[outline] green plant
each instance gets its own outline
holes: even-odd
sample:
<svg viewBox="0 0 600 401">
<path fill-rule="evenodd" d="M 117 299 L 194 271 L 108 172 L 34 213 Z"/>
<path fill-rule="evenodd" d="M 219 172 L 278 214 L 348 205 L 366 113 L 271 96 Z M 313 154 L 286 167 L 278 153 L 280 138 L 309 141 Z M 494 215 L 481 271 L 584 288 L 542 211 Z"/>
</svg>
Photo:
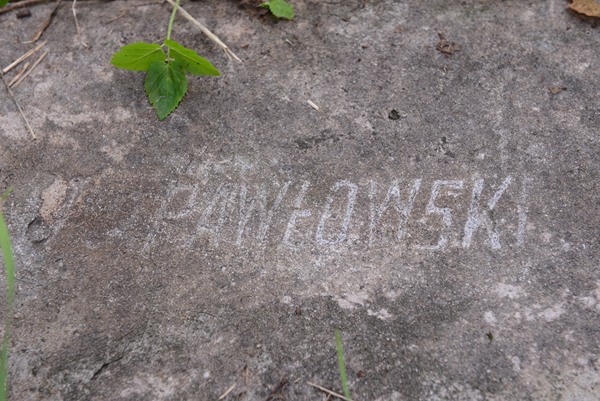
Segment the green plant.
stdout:
<svg viewBox="0 0 600 401">
<path fill-rule="evenodd" d="M 111 63 L 119 68 L 136 71 L 146 71 L 145 86 L 146 93 L 160 120 L 162 120 L 175 110 L 186 93 L 188 85 L 186 74 L 213 76 L 220 76 L 219 71 L 207 60 L 199 55 L 193 50 L 187 48 L 172 40 L 171 35 L 175 16 L 179 7 L 180 0 L 177 0 L 169 20 L 166 39 L 162 44 L 139 42 L 124 46 L 112 56 Z"/>
<path fill-rule="evenodd" d="M 346 370 L 344 353 L 341 335 L 340 330 L 336 329 L 335 335 L 336 339 L 336 347 L 337 353 L 338 365 L 343 392 L 345 397 L 347 401 L 351 401 L 351 396 L 348 385 L 347 378 Z"/>
<path fill-rule="evenodd" d="M 272 14 L 278 18 L 284 18 L 289 20 L 293 19 L 295 15 L 294 8 L 291 4 L 288 3 L 284 0 L 269 0 L 259 5 L 262 7 L 265 7 L 269 9 Z"/>
<path fill-rule="evenodd" d="M 0 248 L 2 252 L 4 262 L 6 278 L 6 289 L 7 307 L 2 345 L 0 353 L 0 401 L 6 401 L 7 395 L 8 359 L 10 338 L 11 332 L 13 304 L 15 288 L 15 281 L 14 264 L 12 256 L 12 248 L 7 226 L 3 215 L 0 211 Z M 3 199 L 7 195 L 8 191 L 1 195 Z"/>
<path fill-rule="evenodd" d="M 6 5 L 7 3 L 8 5 L 9 0 L 0 0 L 0 7 L 2 7 Z"/>
</svg>

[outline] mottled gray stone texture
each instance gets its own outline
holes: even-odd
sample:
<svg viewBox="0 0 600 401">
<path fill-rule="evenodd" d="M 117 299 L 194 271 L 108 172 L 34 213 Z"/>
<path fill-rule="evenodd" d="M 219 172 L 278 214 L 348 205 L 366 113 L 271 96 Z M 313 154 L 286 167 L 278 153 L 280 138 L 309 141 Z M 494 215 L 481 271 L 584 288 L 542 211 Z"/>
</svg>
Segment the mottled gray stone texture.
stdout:
<svg viewBox="0 0 600 401">
<path fill-rule="evenodd" d="M 223 76 L 190 78 L 189 91 L 178 109 L 161 123 L 145 97 L 143 73 L 118 70 L 110 64 L 111 55 L 126 43 L 163 41 L 171 8 L 167 3 L 140 1 L 77 1 L 78 16 L 85 48 L 78 39 L 69 1 L 64 2 L 44 35 L 48 56 L 13 92 L 38 136 L 33 141 L 5 87 L 0 88 L 0 189 L 14 188 L 2 207 L 12 233 L 17 264 L 17 290 L 10 360 L 10 400 L 215 400 L 235 384 L 225 400 L 322 400 L 325 394 L 306 383 L 312 382 L 341 393 L 334 333 L 341 329 L 352 396 L 358 401 L 429 400 L 600 400 L 600 34 L 597 22 L 569 12 L 565 1 L 350 0 L 346 1 L 293 0 L 298 15 L 294 21 L 277 21 L 250 4 L 232 0 L 182 1 L 182 6 L 213 30 L 244 62 L 229 61 L 223 52 L 185 19 L 177 17 L 172 38 L 211 60 Z M 3 40 L 0 62 L 3 68 L 33 46 L 27 43 L 53 8 L 52 3 L 33 6 L 30 18 L 17 19 L 15 12 L 0 15 Z M 6 302 L 2 296 L 0 317 L 6 317 Z"/>
</svg>

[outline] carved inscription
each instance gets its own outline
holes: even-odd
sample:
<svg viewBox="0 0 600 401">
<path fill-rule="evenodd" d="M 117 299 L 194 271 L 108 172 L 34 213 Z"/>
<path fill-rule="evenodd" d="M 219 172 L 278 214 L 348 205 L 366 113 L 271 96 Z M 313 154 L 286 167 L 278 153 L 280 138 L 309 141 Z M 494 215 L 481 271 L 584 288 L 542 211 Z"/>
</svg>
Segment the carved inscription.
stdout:
<svg viewBox="0 0 600 401">
<path fill-rule="evenodd" d="M 246 183 L 223 183 L 216 186 L 178 185 L 168 192 L 154 218 L 152 231 L 146 240 L 146 248 L 153 246 L 161 236 L 185 238 L 174 245 L 186 248 L 193 247 L 199 239 L 208 240 L 214 245 L 224 242 L 238 246 L 262 246 L 268 243 L 294 248 L 311 245 L 328 248 L 357 245 L 371 247 L 404 244 L 414 249 L 436 252 L 452 247 L 471 248 L 475 243 L 496 251 L 507 245 L 525 246 L 526 238 L 528 187 L 531 179 L 509 175 L 503 178 L 488 179 L 480 178 L 470 180 L 452 179 L 426 181 L 421 178 L 394 180 L 386 183 L 370 180 L 359 183 L 343 180 L 334 181 L 325 192 L 321 186 L 318 191 L 308 180 L 265 183 L 253 186 Z"/>
</svg>

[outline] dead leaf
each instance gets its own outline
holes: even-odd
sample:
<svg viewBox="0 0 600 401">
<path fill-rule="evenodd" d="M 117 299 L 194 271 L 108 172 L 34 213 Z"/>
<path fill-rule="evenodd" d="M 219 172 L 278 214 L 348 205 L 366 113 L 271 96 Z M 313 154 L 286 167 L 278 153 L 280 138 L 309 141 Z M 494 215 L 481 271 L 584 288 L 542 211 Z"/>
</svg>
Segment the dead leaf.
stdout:
<svg viewBox="0 0 600 401">
<path fill-rule="evenodd" d="M 552 86 L 548 87 L 549 90 L 552 95 L 555 95 L 567 89 L 566 87 L 562 86 Z"/>
<path fill-rule="evenodd" d="M 456 51 L 460 50 L 460 49 L 459 45 L 453 42 L 448 41 L 445 37 L 443 33 L 439 32 L 438 33 L 439 41 L 436 47 L 436 49 L 442 53 L 447 55 L 451 55 Z"/>
<path fill-rule="evenodd" d="M 574 1 L 568 6 L 575 11 L 581 14 L 592 17 L 600 17 L 600 3 L 595 0 L 572 0 Z"/>
</svg>

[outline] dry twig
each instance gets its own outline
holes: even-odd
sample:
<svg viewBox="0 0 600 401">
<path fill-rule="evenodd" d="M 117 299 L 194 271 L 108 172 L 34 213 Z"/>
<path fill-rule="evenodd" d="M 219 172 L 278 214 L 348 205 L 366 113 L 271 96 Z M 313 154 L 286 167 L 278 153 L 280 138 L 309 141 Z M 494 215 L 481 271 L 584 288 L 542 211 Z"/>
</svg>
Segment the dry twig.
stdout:
<svg viewBox="0 0 600 401">
<path fill-rule="evenodd" d="M 186 11 L 180 6 L 178 6 L 178 10 L 182 16 L 190 21 L 214 42 L 224 50 L 229 59 L 234 59 L 242 63 L 242 60 L 238 57 L 230 50 L 228 46 L 223 43 L 220 39 L 201 23 L 193 17 Z M 165 0 L 174 7 L 177 7 L 177 4 L 172 0 Z"/>
<path fill-rule="evenodd" d="M 2 14 L 18 9 L 27 7 L 33 5 L 44 3 L 48 1 L 49 0 L 26 0 L 18 2 L 9 4 L 4 7 L 0 8 L 0 14 Z"/>
</svg>

